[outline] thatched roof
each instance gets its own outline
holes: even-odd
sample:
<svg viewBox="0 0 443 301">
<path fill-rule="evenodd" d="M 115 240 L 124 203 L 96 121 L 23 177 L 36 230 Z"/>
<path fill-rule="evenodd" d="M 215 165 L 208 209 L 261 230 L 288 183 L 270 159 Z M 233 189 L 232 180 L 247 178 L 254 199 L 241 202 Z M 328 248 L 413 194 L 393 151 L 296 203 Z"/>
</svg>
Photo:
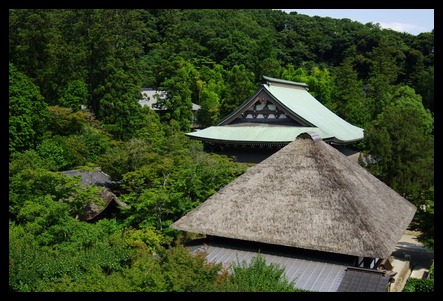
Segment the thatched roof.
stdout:
<svg viewBox="0 0 443 301">
<path fill-rule="evenodd" d="M 397 243 L 413 218 L 416 207 L 359 165 L 320 139 L 300 137 L 260 163 L 252 167 L 195 209 L 171 225 L 172 228 L 194 233 L 252 241 L 363 257 L 388 258 L 394 250 Z"/>
</svg>

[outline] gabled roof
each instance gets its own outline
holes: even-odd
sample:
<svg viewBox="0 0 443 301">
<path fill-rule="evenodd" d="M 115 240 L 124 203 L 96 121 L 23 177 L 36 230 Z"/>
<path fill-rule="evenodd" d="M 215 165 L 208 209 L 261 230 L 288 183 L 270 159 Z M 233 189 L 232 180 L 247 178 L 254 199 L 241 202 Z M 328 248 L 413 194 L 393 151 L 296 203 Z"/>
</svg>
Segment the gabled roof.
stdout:
<svg viewBox="0 0 443 301">
<path fill-rule="evenodd" d="M 172 224 L 172 228 L 194 233 L 321 251 L 362 257 L 383 258 L 389 257 L 415 214 L 416 207 L 366 170 L 320 139 L 313 139 L 301 136 L 260 163 L 250 168 L 243 174 L 213 195 L 198 207 Z"/>
<path fill-rule="evenodd" d="M 240 143 L 251 140 L 253 136 L 256 141 L 274 143 L 287 143 L 294 140 L 297 135 L 306 130 L 304 128 L 309 127 L 311 131 L 315 131 L 325 140 L 329 140 L 339 144 L 346 144 L 364 139 L 364 130 L 349 123 L 328 109 L 311 95 L 307 90 L 307 84 L 276 79 L 268 77 L 263 77 L 264 82 L 258 90 L 247 100 L 217 125 L 195 132 L 187 133 L 189 137 L 209 141 L 231 143 Z M 261 113 L 262 108 L 267 104 L 273 105 L 271 110 L 267 109 Z M 261 101 L 264 105 L 257 111 L 255 105 Z M 255 118 L 257 115 L 261 116 L 260 120 Z"/>
<path fill-rule="evenodd" d="M 364 137 L 363 129 L 355 126 L 349 123 L 328 109 L 316 99 L 305 89 L 301 89 L 293 88 L 293 85 L 289 84 L 284 85 L 270 78 L 264 77 L 269 80 L 267 83 L 261 86 L 270 93 L 277 103 L 280 103 L 287 108 L 297 116 L 305 120 L 314 127 L 318 127 L 331 135 L 339 142 L 351 142 L 363 139 Z"/>
</svg>

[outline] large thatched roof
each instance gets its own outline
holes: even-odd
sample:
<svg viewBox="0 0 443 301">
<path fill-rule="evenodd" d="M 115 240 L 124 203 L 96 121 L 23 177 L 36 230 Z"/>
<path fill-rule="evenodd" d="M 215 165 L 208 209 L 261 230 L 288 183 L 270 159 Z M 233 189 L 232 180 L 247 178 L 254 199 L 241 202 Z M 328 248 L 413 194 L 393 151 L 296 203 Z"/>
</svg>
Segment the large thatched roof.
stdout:
<svg viewBox="0 0 443 301">
<path fill-rule="evenodd" d="M 209 235 L 279 245 L 364 257 L 383 258 L 389 257 L 415 214 L 416 207 L 363 168 L 320 139 L 311 139 L 311 135 L 298 138 L 265 160 L 249 169 L 245 173 L 223 188 L 198 207 L 174 223 L 171 227 L 184 231 Z"/>
</svg>

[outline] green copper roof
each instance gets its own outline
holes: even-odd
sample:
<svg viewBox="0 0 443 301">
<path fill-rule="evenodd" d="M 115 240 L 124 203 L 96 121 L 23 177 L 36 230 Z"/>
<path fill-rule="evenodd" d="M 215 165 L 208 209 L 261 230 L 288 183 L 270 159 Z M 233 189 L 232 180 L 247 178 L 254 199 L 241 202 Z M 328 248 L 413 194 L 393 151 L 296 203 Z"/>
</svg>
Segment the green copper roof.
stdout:
<svg viewBox="0 0 443 301">
<path fill-rule="evenodd" d="M 267 83 L 271 82 L 287 84 L 297 86 L 309 87 L 308 86 L 306 83 L 298 82 L 297 82 L 286 80 L 278 79 L 266 76 L 262 76 L 262 82 Z"/>
<path fill-rule="evenodd" d="M 296 89 L 286 86 L 275 85 L 271 83 L 262 85 L 273 97 L 296 115 L 307 121 L 314 126 L 319 128 L 326 132 L 337 140 L 343 142 L 351 142 L 360 140 L 364 138 L 363 129 L 353 125 L 344 120 L 327 108 L 317 100 L 307 91 L 303 89 Z"/>
<path fill-rule="evenodd" d="M 301 134 L 301 133 L 314 131 L 323 139 L 332 138 L 328 134 L 318 128 L 310 127 L 273 126 L 264 125 L 260 126 L 253 125 L 255 126 L 212 126 L 196 132 L 187 133 L 188 136 L 206 140 L 222 140 L 227 142 L 238 143 L 244 142 L 245 143 L 258 142 L 262 143 L 269 142 L 280 142 L 287 143 L 295 140 L 297 136 Z"/>
<path fill-rule="evenodd" d="M 364 130 L 349 123 L 324 106 L 309 93 L 306 84 L 284 80 L 276 79 L 264 76 L 262 85 L 253 95 L 217 125 L 195 132 L 187 133 L 188 136 L 198 139 L 230 143 L 235 142 L 256 143 L 285 143 L 293 141 L 300 133 L 313 131 L 322 138 L 342 144 L 354 142 L 364 138 Z M 261 113 L 265 104 L 272 104 L 273 109 L 267 109 Z M 260 108 L 256 107 L 257 104 L 262 104 Z"/>
</svg>

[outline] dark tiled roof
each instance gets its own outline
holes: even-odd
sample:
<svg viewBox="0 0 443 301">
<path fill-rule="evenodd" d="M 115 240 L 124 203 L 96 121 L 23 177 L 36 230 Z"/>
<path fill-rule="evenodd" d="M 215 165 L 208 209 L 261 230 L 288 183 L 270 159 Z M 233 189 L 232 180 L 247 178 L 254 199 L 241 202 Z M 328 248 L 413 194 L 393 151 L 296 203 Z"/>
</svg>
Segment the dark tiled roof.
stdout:
<svg viewBox="0 0 443 301">
<path fill-rule="evenodd" d="M 340 292 L 386 292 L 391 277 L 389 273 L 385 271 L 379 270 L 364 269 L 360 268 L 352 267 L 348 267 L 346 271 L 345 275 L 337 291 Z"/>
<path fill-rule="evenodd" d="M 80 176 L 82 179 L 81 185 L 92 185 L 110 187 L 117 183 L 113 181 L 111 181 L 110 176 L 100 171 L 94 172 L 90 171 L 76 170 L 70 170 L 66 171 L 61 172 L 69 176 Z"/>
<path fill-rule="evenodd" d="M 71 176 L 80 176 L 82 180 L 81 183 L 83 185 L 89 185 L 100 186 L 105 187 L 100 194 L 100 198 L 103 202 L 104 207 L 98 205 L 94 203 L 89 203 L 85 208 L 84 213 L 78 216 L 80 220 L 85 221 L 93 221 L 103 216 L 103 212 L 104 213 L 115 210 L 111 208 L 118 206 L 123 207 L 127 207 L 127 204 L 119 200 L 116 196 L 110 189 L 119 182 L 111 181 L 110 176 L 100 171 L 95 172 L 91 171 L 77 170 L 69 170 L 67 171 L 62 171 L 62 173 Z"/>
<path fill-rule="evenodd" d="M 217 242 L 203 240 L 198 243 L 194 243 L 191 247 L 194 253 L 201 252 L 205 252 L 208 261 L 228 267 L 232 264 L 244 262 L 248 263 L 260 253 L 268 264 L 275 264 L 284 269 L 288 281 L 293 282 L 296 288 L 315 292 L 336 292 L 345 276 L 346 268 L 353 263 L 353 257 L 329 253 L 312 251 L 307 250 L 262 244 L 255 244 L 248 242 L 239 243 L 234 240 L 217 240 Z"/>
</svg>

